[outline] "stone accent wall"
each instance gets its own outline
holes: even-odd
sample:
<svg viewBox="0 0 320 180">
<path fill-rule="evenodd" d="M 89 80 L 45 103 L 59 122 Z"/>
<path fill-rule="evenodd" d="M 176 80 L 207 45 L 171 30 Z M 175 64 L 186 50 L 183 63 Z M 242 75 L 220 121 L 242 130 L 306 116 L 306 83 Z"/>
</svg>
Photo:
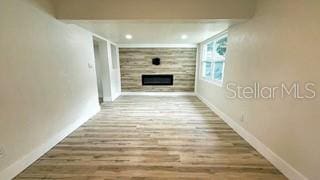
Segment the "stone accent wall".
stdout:
<svg viewBox="0 0 320 180">
<path fill-rule="evenodd" d="M 121 81 L 122 91 L 125 92 L 193 92 L 194 90 L 195 73 L 196 61 L 196 55 L 197 51 L 196 48 L 120 48 L 119 52 L 120 58 Z M 144 74 L 174 74 L 174 86 L 142 86 L 141 75 Z M 161 60 L 161 64 L 157 66 L 152 64 L 152 58 L 159 57 Z"/>
</svg>

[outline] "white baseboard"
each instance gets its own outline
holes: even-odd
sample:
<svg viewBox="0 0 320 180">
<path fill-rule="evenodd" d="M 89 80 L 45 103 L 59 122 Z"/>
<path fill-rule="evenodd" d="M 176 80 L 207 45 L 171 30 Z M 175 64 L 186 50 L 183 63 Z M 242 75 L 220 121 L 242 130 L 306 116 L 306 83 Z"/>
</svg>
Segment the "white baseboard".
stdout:
<svg viewBox="0 0 320 180">
<path fill-rule="evenodd" d="M 235 131 L 243 138 L 260 153 L 268 160 L 277 168 L 288 178 L 291 180 L 308 180 L 308 178 L 306 177 L 294 168 L 288 163 L 276 154 L 258 139 L 252 134 L 242 127 L 235 121 L 229 116 L 215 106 L 207 100 L 198 94 L 195 95 L 214 112 L 223 120 Z"/>
<path fill-rule="evenodd" d="M 195 93 L 193 92 L 122 92 L 121 96 L 122 95 L 133 96 L 195 96 Z"/>
<path fill-rule="evenodd" d="M 116 100 L 120 95 L 121 97 L 121 92 L 118 93 L 117 93 L 112 97 L 112 101 Z"/>
<path fill-rule="evenodd" d="M 17 175 L 20 173 L 38 159 L 44 154 L 61 141 L 67 136 L 79 127 L 93 116 L 100 111 L 100 107 L 96 108 L 98 109 L 93 109 L 92 112 L 88 112 L 87 114 L 76 121 L 63 130 L 58 133 L 47 141 L 47 142 L 36 148 L 28 154 L 23 157 L 19 160 L 15 162 L 5 169 L 0 172 L 0 179 L 3 180 L 8 180 L 12 179 Z"/>
<path fill-rule="evenodd" d="M 118 98 L 120 95 L 121 97 L 121 92 L 118 93 L 112 96 L 106 97 L 103 98 L 103 101 L 107 102 L 111 102 Z"/>
</svg>

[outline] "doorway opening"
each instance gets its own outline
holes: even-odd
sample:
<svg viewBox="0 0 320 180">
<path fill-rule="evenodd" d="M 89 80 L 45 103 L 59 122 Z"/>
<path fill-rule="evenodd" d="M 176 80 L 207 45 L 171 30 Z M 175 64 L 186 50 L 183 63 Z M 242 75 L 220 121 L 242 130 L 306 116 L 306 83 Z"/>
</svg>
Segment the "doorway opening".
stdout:
<svg viewBox="0 0 320 180">
<path fill-rule="evenodd" d="M 99 46 L 99 42 L 97 40 L 93 40 L 94 48 L 95 63 L 96 75 L 97 82 L 98 96 L 99 104 L 102 104 L 104 100 L 103 99 L 103 90 L 102 77 L 101 62 Z"/>
</svg>

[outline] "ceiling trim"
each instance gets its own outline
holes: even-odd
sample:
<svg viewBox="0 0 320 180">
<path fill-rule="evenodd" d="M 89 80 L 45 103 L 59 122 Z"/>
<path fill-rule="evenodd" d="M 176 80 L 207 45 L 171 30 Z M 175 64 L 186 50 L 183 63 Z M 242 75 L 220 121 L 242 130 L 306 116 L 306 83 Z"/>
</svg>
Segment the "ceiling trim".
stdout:
<svg viewBox="0 0 320 180">
<path fill-rule="evenodd" d="M 197 44 L 118 44 L 119 48 L 196 48 L 197 46 Z"/>
</svg>

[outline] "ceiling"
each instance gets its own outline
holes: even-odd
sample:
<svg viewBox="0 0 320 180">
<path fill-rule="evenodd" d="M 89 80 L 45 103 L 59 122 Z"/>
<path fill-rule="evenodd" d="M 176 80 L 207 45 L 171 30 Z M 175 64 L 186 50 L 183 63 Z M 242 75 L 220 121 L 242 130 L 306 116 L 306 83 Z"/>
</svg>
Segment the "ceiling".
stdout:
<svg viewBox="0 0 320 180">
<path fill-rule="evenodd" d="M 55 12 L 55 17 L 60 20 L 174 20 L 181 20 L 200 19 L 204 20 L 209 19 L 213 20 L 228 19 L 250 19 L 254 15 L 256 4 L 256 0 L 50 0 L 54 6 Z"/>
<path fill-rule="evenodd" d="M 118 44 L 187 44 L 196 44 L 205 40 L 211 37 L 216 34 L 225 30 L 232 25 L 236 24 L 240 22 L 239 20 L 235 21 L 226 20 L 226 21 L 221 20 L 212 22 L 213 21 L 182 21 L 178 22 L 168 21 L 114 21 L 92 20 L 70 20 L 64 22 L 75 24 L 84 28 L 92 32 Z M 132 39 L 125 39 L 127 34 L 132 35 Z M 188 37 L 186 39 L 182 39 L 182 35 L 186 35 Z"/>
</svg>

